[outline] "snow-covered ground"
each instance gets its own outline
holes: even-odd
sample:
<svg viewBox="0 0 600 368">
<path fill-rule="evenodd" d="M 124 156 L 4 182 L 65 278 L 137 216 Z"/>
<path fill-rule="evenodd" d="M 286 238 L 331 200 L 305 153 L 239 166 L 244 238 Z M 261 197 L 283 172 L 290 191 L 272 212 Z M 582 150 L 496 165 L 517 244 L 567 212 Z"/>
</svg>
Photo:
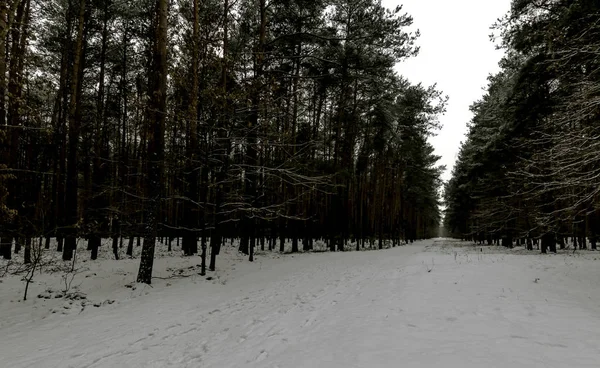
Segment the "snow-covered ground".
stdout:
<svg viewBox="0 0 600 368">
<path fill-rule="evenodd" d="M 495 247 L 479 247 L 451 240 L 437 239 L 380 251 L 283 255 L 267 252 L 258 254 L 256 263 L 249 263 L 230 246 L 225 247 L 210 281 L 198 275 L 199 257 L 182 257 L 161 251 L 156 261 L 156 279 L 151 287 L 133 284 L 139 260 L 103 260 L 80 262 L 70 290 L 73 301 L 55 297 L 64 287 L 60 271 L 35 277 L 28 301 L 20 301 L 24 284 L 19 277 L 5 276 L 0 284 L 0 367 L 79 367 L 344 367 L 598 367 L 600 363 L 600 253 L 583 251 L 544 255 Z M 84 293 L 87 299 L 78 299 L 72 291 Z"/>
</svg>

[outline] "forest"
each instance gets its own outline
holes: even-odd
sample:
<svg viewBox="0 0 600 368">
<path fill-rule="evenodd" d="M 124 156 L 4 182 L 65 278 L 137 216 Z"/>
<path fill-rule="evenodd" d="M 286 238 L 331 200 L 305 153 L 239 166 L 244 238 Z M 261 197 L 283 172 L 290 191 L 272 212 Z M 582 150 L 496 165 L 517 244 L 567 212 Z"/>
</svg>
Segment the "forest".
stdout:
<svg viewBox="0 0 600 368">
<path fill-rule="evenodd" d="M 93 368 L 354 367 L 597 367 L 600 360 L 600 252 L 600 0 L 0 0 L 0 367 L 82 367 Z"/>
<path fill-rule="evenodd" d="M 201 255 L 203 269 L 214 270 L 223 239 L 239 238 L 239 250 L 253 260 L 255 248 L 284 251 L 285 240 L 291 240 L 291 252 L 310 251 L 316 238 L 325 241 L 330 251 L 347 251 L 351 240 L 359 247 L 380 248 L 438 235 L 443 168 L 428 140 L 439 128 L 438 116 L 444 113 L 447 98 L 434 86 L 415 85 L 393 70 L 396 64 L 417 54 L 419 31 L 409 31 L 413 19 L 399 7 L 389 10 L 374 0 L 0 0 L 0 252 L 4 260 L 21 251 L 26 265 L 44 248 L 61 252 L 63 261 L 70 261 L 79 249 L 96 260 L 102 239 L 110 238 L 117 260 L 123 246 L 130 257 L 134 246 L 142 246 L 137 282 L 150 283 L 157 239 L 187 256 Z M 577 28 L 551 47 L 559 52 L 543 74 L 538 62 L 526 66 L 542 74 L 520 84 L 537 87 L 528 93 L 540 115 L 526 117 L 532 122 L 528 147 L 547 158 L 546 134 L 564 135 L 566 125 L 554 126 L 578 109 L 568 136 L 559 146 L 572 151 L 553 151 L 558 158 L 576 163 L 593 152 L 593 130 L 588 121 L 593 107 L 580 99 L 592 92 L 596 54 L 572 55 L 571 50 L 596 36 L 584 9 L 564 15 L 565 26 L 578 16 Z M 492 231 L 511 228 L 516 237 L 521 220 L 493 227 L 513 204 L 528 205 L 532 232 L 545 213 L 571 225 L 591 221 L 591 215 L 580 210 L 594 202 L 593 173 L 586 169 L 596 167 L 590 158 L 583 167 L 572 165 L 569 172 L 556 171 L 540 161 L 528 174 L 540 181 L 552 174 L 554 184 L 543 193 L 531 183 L 537 195 L 526 200 L 517 193 L 491 208 L 483 197 L 475 208 L 450 207 L 456 215 L 450 219 L 464 232 L 485 221 Z M 529 51 L 545 48 L 544 33 L 563 30 L 541 28 L 546 20 L 541 16 L 533 36 L 517 17 L 506 29 L 506 42 L 515 52 L 505 63 L 517 68 Z M 503 126 L 484 158 L 493 161 L 511 147 L 509 131 L 521 132 L 506 119 L 485 120 L 485 128 L 474 122 L 472 136 Z M 515 78 L 508 71 L 494 79 L 499 94 L 506 95 Z M 495 94 L 477 107 L 484 115 L 500 109 Z M 564 207 L 535 207 L 541 196 L 555 196 Z M 471 151 L 481 149 L 472 138 L 463 148 L 460 169 Z M 461 197 L 455 189 L 464 185 L 456 174 L 446 193 Z M 581 69 L 557 70 L 569 58 L 575 58 Z M 459 215 L 483 208 L 498 211 L 466 218 Z M 525 172 L 515 171 L 506 190 L 525 177 Z M 555 86 L 547 101 L 540 97 L 549 80 Z M 560 93 L 562 104 L 547 108 Z M 535 10 L 524 6 L 522 18 Z M 532 114 L 531 108 L 511 110 Z M 572 84 L 575 76 L 586 81 Z"/>
<path fill-rule="evenodd" d="M 505 54 L 500 64 L 502 70 L 488 78 L 488 86 L 483 97 L 471 105 L 472 118 L 466 140 L 463 144 L 450 181 L 445 185 L 444 200 L 446 207 L 444 222 L 446 229 L 456 237 L 511 247 L 515 244 L 523 245 L 531 251 L 538 242 L 542 253 L 566 248 L 568 240 L 574 249 L 597 249 L 597 240 L 600 230 L 600 101 L 600 3 L 596 1 L 572 0 L 514 0 L 511 4 L 511 11 L 494 25 L 494 34 Z"/>
</svg>

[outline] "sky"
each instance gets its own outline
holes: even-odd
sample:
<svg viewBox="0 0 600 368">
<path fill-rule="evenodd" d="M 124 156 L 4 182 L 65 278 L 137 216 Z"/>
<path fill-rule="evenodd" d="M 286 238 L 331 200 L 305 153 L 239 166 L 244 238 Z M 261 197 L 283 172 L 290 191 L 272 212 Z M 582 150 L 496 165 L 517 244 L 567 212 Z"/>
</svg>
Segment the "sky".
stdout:
<svg viewBox="0 0 600 368">
<path fill-rule="evenodd" d="M 414 21 L 411 30 L 419 29 L 421 34 L 416 44 L 420 47 L 419 55 L 400 63 L 395 70 L 414 83 L 422 83 L 427 86 L 437 83 L 437 88 L 450 97 L 446 112 L 439 120 L 443 127 L 431 141 L 438 155 L 442 157 L 438 163 L 447 167 L 442 177 L 446 182 L 451 176 L 451 171 L 457 156 L 461 141 L 465 141 L 466 125 L 473 117 L 468 107 L 483 95 L 483 89 L 487 84 L 487 76 L 499 70 L 498 63 L 503 54 L 502 50 L 496 50 L 494 44 L 489 38 L 491 32 L 490 26 L 510 10 L 510 0 L 383 0 L 382 4 L 390 9 L 402 3 L 404 12 L 412 16 Z"/>
</svg>

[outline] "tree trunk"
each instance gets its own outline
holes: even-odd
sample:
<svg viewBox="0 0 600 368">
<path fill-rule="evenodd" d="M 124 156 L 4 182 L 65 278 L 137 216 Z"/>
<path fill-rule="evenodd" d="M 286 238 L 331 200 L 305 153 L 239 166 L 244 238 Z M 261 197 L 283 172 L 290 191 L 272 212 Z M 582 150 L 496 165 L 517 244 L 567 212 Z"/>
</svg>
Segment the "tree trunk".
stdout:
<svg viewBox="0 0 600 368">
<path fill-rule="evenodd" d="M 76 246 L 77 238 L 77 227 L 79 222 L 78 209 L 78 150 L 81 125 L 81 119 L 78 113 L 81 103 L 81 97 L 79 93 L 80 85 L 79 79 L 83 69 L 83 45 L 86 6 L 86 0 L 81 0 L 79 6 L 79 11 L 77 35 L 76 43 L 73 52 L 73 66 L 71 80 L 71 97 L 69 105 L 68 124 L 68 136 L 69 140 L 67 164 L 66 191 L 66 215 L 68 230 L 66 234 L 65 242 L 63 252 L 63 260 L 71 260 L 73 256 L 73 252 Z"/>
<path fill-rule="evenodd" d="M 132 257 L 133 255 L 133 248 L 134 238 L 132 235 L 129 239 L 127 248 L 126 253 L 127 256 Z"/>
<path fill-rule="evenodd" d="M 7 21 L 7 17 L 9 9 L 6 1 L 1 1 L 0 4 L 0 128 L 6 124 L 6 109 L 5 105 L 6 91 L 6 73 L 7 65 L 6 61 L 7 59 L 6 44 L 7 34 L 10 28 Z"/>
<path fill-rule="evenodd" d="M 226 132 L 229 124 L 228 107 L 228 88 L 227 84 L 228 66 L 228 26 L 229 0 L 225 0 L 223 6 L 223 58 L 221 72 L 221 85 L 222 101 L 221 118 L 222 125 L 217 134 L 219 140 L 217 145 L 221 161 L 221 167 L 216 170 L 215 211 L 213 218 L 213 232 L 210 243 L 211 247 L 211 258 L 209 268 L 213 272 L 216 268 L 216 257 L 220 252 L 222 237 L 222 219 L 221 208 L 224 199 L 225 181 L 227 174 L 229 162 L 229 148 L 230 144 Z"/>
<path fill-rule="evenodd" d="M 183 234 L 182 235 L 182 240 L 181 247 L 184 255 L 187 256 L 191 256 L 193 253 L 193 243 L 196 241 L 194 232 L 190 230 L 184 230 Z"/>
<path fill-rule="evenodd" d="M 548 245 L 550 252 L 555 253 L 557 253 L 556 242 L 555 234 L 554 233 L 550 233 L 548 237 Z"/>
<path fill-rule="evenodd" d="M 199 10 L 198 0 L 193 0 L 192 37 L 192 58 L 191 69 L 192 81 L 190 93 L 190 102 L 188 108 L 188 144 L 186 158 L 187 185 L 186 194 L 188 201 L 184 203 L 184 207 L 186 228 L 183 233 L 182 244 L 182 249 L 185 255 L 191 255 L 197 253 L 198 245 L 197 247 L 198 237 L 197 233 L 199 208 L 197 204 L 198 194 L 198 175 L 196 170 L 198 149 L 198 130 L 197 126 L 198 112 L 198 83 L 199 48 L 198 44 L 199 40 L 198 32 Z"/>
<path fill-rule="evenodd" d="M 28 236 L 28 237 L 25 238 L 24 257 L 24 264 L 30 264 L 31 262 L 31 254 L 32 238 Z"/>
<path fill-rule="evenodd" d="M 211 251 L 209 269 L 211 271 L 215 271 L 216 269 L 216 258 L 218 250 L 220 250 L 221 243 L 222 239 L 218 234 L 216 234 L 211 237 L 211 241 L 210 243 L 211 247 Z"/>
<path fill-rule="evenodd" d="M 206 273 L 206 263 L 207 243 L 206 245 L 207 237 L 203 234 L 201 238 L 201 270 L 200 275 L 204 276 Z"/>
<path fill-rule="evenodd" d="M 6 188 L 9 194 L 6 201 L 9 207 L 17 208 L 18 216 L 25 217 L 30 217 L 30 203 L 24 209 L 22 205 L 36 197 L 36 194 L 32 193 L 30 184 L 31 176 L 24 175 L 18 172 L 22 164 L 20 159 L 23 155 L 23 147 L 21 147 L 21 136 L 29 136 L 20 128 L 25 126 L 22 117 L 22 100 L 24 61 L 26 49 L 30 16 L 30 0 L 20 0 L 5 0 L 0 5 L 0 33 L 2 40 L 0 47 L 0 69 L 1 73 L 0 78 L 0 125 L 0 167 L 5 168 L 4 163 L 9 168 L 17 170 L 12 179 L 6 178 L 0 179 L 1 184 L 7 183 Z M 31 233 L 31 224 L 28 220 L 21 230 L 29 237 Z M 7 230 L 14 231 L 15 222 L 6 221 L 2 227 L 6 226 Z M 8 91 L 6 87 L 6 78 L 8 74 Z M 17 253 L 17 244 L 15 244 L 15 253 Z M 8 111 L 8 117 L 7 112 L 5 103 L 7 103 Z M 8 144 L 3 144 L 6 139 Z M 28 155 L 32 152 L 28 149 Z"/>
<path fill-rule="evenodd" d="M 559 249 L 565 249 L 565 239 L 561 236 L 559 236 L 557 240 L 559 244 Z"/>
<path fill-rule="evenodd" d="M 155 247 L 160 211 L 160 202 L 164 160 L 164 137 L 166 113 L 167 75 L 167 32 L 168 0 L 156 0 L 155 10 L 156 14 L 156 19 L 154 27 L 154 45 L 152 67 L 149 73 L 150 86 L 149 93 L 148 118 L 147 122 L 148 141 L 146 163 L 146 179 L 145 183 L 146 197 L 149 203 L 145 206 L 146 212 L 146 223 L 144 241 L 138 274 L 137 281 L 141 283 L 151 284 Z"/>
<path fill-rule="evenodd" d="M 119 260 L 119 249 L 118 245 L 119 243 L 119 239 L 118 235 L 113 235 L 112 242 L 112 246 L 113 254 L 115 258 L 115 260 Z"/>
<path fill-rule="evenodd" d="M 91 251 L 91 260 L 96 260 L 98 256 L 98 250 L 100 246 L 101 242 L 101 238 L 98 234 L 93 234 L 89 236 L 88 245 Z"/>
<path fill-rule="evenodd" d="M 250 201 L 251 212 L 245 216 L 247 236 L 251 237 L 249 253 L 249 260 L 253 262 L 254 254 L 254 244 L 256 223 L 251 209 L 255 206 L 258 177 L 258 161 L 257 136 L 259 117 L 259 111 L 261 102 L 262 84 L 263 56 L 266 33 L 266 0 L 259 0 L 260 23 L 259 28 L 259 37 L 258 44 L 255 51 L 254 66 L 254 73 L 252 97 L 252 108 L 248 122 L 247 154 L 247 160 L 248 176 L 246 190 L 246 194 Z"/>
<path fill-rule="evenodd" d="M 543 235 L 542 234 L 541 243 L 541 253 L 547 253 L 549 249 L 550 251 L 551 252 L 556 253 L 556 244 L 555 237 L 553 233 L 547 233 Z"/>
<path fill-rule="evenodd" d="M 306 252 L 310 250 L 309 233 L 305 224 L 304 228 L 303 245 L 303 251 Z"/>
<path fill-rule="evenodd" d="M 239 252 L 245 255 L 248 255 L 249 253 L 249 236 L 248 234 L 244 234 L 240 239 L 240 241 L 238 249 Z M 247 232 L 250 230 L 245 229 L 242 231 Z"/>
<path fill-rule="evenodd" d="M 533 245 L 532 240 L 529 236 L 526 240 L 526 249 L 529 250 L 533 250 Z"/>
<path fill-rule="evenodd" d="M 0 252 L 2 255 L 4 259 L 8 260 L 12 259 L 12 243 L 13 239 L 10 237 L 4 237 L 0 238 Z"/>
</svg>

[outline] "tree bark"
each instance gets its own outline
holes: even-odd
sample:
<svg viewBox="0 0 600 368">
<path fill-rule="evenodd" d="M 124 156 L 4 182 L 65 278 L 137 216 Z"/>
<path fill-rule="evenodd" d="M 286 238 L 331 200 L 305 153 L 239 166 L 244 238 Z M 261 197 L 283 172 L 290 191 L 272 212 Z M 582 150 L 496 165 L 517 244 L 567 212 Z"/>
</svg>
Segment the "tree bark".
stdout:
<svg viewBox="0 0 600 368">
<path fill-rule="evenodd" d="M 198 112 L 198 88 L 199 80 L 198 76 L 199 54 L 199 33 L 198 29 L 199 13 L 199 7 L 198 0 L 193 0 L 192 37 L 192 53 L 191 74 L 192 80 L 190 94 L 190 102 L 188 112 L 188 127 L 187 131 L 189 136 L 186 159 L 187 185 L 186 196 L 188 200 L 184 205 L 186 225 L 187 229 L 183 232 L 182 247 L 185 255 L 191 255 L 197 252 L 198 230 L 197 232 L 199 212 L 198 204 L 198 172 L 196 168 L 198 164 L 197 156 L 198 152 L 198 130 L 197 126 Z"/>
<path fill-rule="evenodd" d="M 96 260 L 98 256 L 98 252 L 101 242 L 101 238 L 99 235 L 93 234 L 89 236 L 88 243 L 88 247 L 90 248 L 91 254 L 91 260 Z"/>
<path fill-rule="evenodd" d="M 133 255 L 133 249 L 134 237 L 130 235 L 127 247 L 126 254 L 127 256 L 132 257 Z"/>
<path fill-rule="evenodd" d="M 25 240 L 24 255 L 24 264 L 30 264 L 31 262 L 31 254 L 32 238 L 29 236 L 27 236 Z"/>
<path fill-rule="evenodd" d="M 101 243 L 101 230 L 107 227 L 106 220 L 106 215 L 102 211 L 108 204 L 107 198 L 104 192 L 104 184 L 108 175 L 108 164 L 109 160 L 108 147 L 109 146 L 108 137 L 109 128 L 105 122 L 104 115 L 105 117 L 105 81 L 106 55 L 108 47 L 108 3 L 106 3 L 104 11 L 104 16 L 102 28 L 100 60 L 100 72 L 98 78 L 98 90 L 96 104 L 95 137 L 92 180 L 92 198 L 90 202 L 90 210 L 86 220 L 96 225 L 92 229 L 88 244 L 91 251 L 91 260 L 97 259 L 98 249 Z"/>
<path fill-rule="evenodd" d="M 79 10 L 77 36 L 73 58 L 74 57 L 71 81 L 71 97 L 69 105 L 68 122 L 68 133 L 69 139 L 67 165 L 66 186 L 66 216 L 68 231 L 67 229 L 63 252 L 63 260 L 71 260 L 73 256 L 73 252 L 76 246 L 77 236 L 77 229 L 79 221 L 78 210 L 78 150 L 81 125 L 80 117 L 77 112 L 80 109 L 81 99 L 79 92 L 80 85 L 79 80 L 83 66 L 82 60 L 86 4 L 86 0 L 81 0 L 79 6 Z"/>
<path fill-rule="evenodd" d="M 148 141 L 146 163 L 146 178 L 145 183 L 147 204 L 146 209 L 144 242 L 137 279 L 137 282 L 151 284 L 156 239 L 160 213 L 160 202 L 164 160 L 164 137 L 166 113 L 167 75 L 167 32 L 168 0 L 156 0 L 155 6 L 154 45 L 152 64 L 149 76 L 150 83 L 149 94 L 148 117 L 147 122 Z"/>
<path fill-rule="evenodd" d="M 2 255 L 4 259 L 8 260 L 12 259 L 12 246 L 13 238 L 11 237 L 4 237 L 0 238 L 0 252 Z"/>
<path fill-rule="evenodd" d="M 217 145 L 221 162 L 219 167 L 216 171 L 215 206 L 215 211 L 213 217 L 213 231 L 210 244 L 211 246 L 211 257 L 209 266 L 209 270 L 214 271 L 216 268 L 216 257 L 220 252 L 222 238 L 222 219 L 221 208 L 223 204 L 224 197 L 225 181 L 227 174 L 229 158 L 229 142 L 226 131 L 228 127 L 228 88 L 227 84 L 228 64 L 228 22 L 229 0 L 225 0 L 223 6 L 223 54 L 221 74 L 221 86 L 222 100 L 221 121 L 222 125 L 218 131 L 217 135 L 218 139 Z"/>
</svg>

